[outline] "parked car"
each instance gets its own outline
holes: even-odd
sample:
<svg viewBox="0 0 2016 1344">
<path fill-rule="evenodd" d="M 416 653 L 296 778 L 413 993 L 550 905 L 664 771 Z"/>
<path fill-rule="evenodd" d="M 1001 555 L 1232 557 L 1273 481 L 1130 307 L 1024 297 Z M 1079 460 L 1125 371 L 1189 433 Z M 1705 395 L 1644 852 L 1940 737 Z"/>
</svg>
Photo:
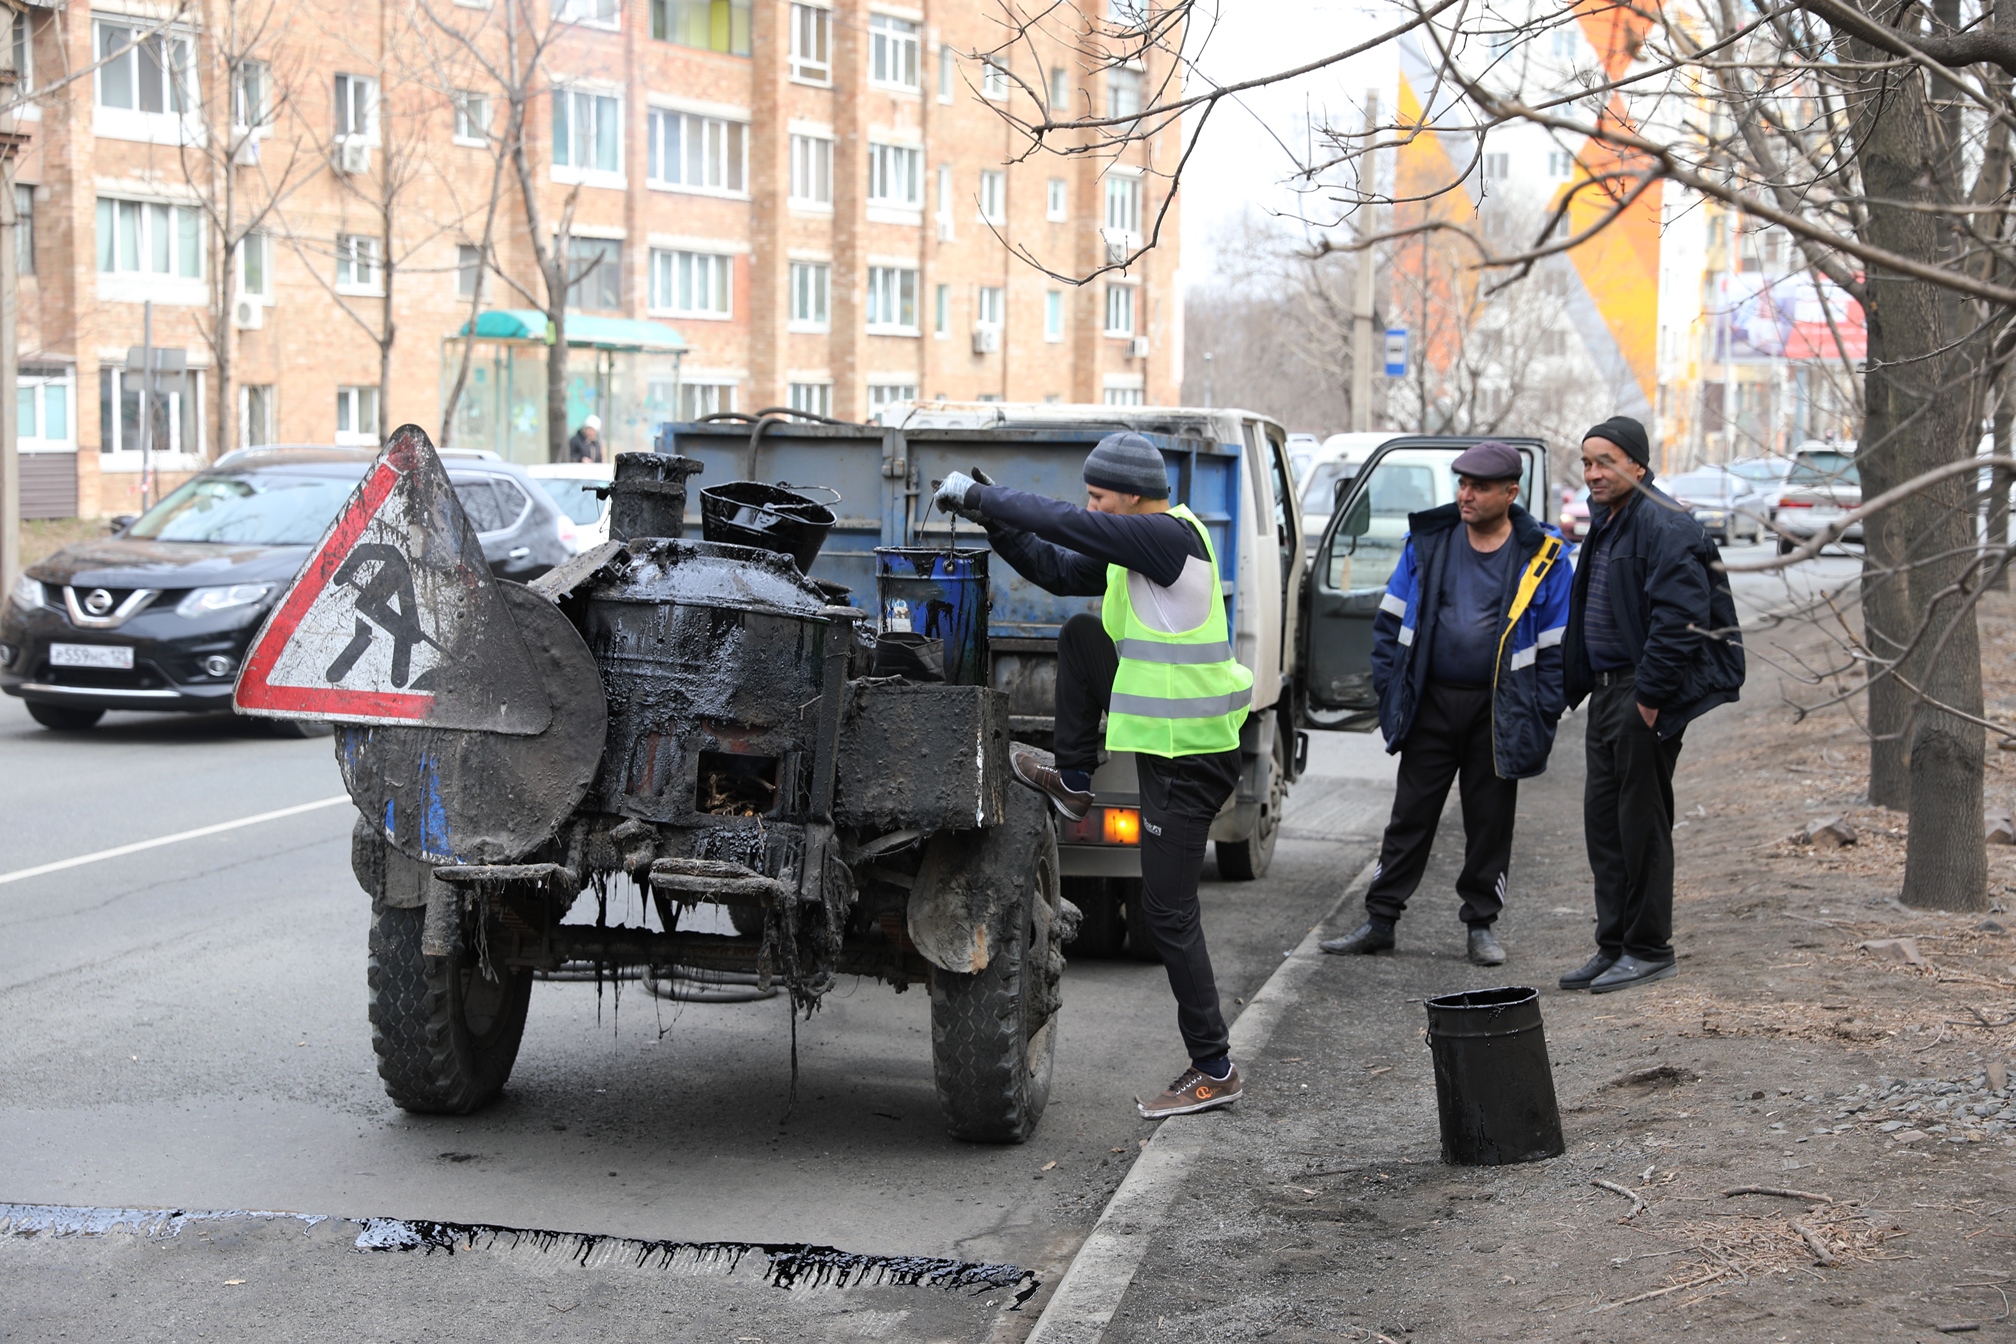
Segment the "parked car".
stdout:
<svg viewBox="0 0 2016 1344">
<path fill-rule="evenodd" d="M 1314 547 L 1327 527 L 1339 488 L 1354 478 L 1357 471 L 1379 446 L 1399 436 L 1389 431 L 1336 433 L 1325 439 L 1308 468 L 1299 478 L 1306 547 Z"/>
<path fill-rule="evenodd" d="M 1321 451 L 1322 442 L 1318 435 L 1304 432 L 1296 432 L 1287 434 L 1285 442 L 1292 473 L 1297 484 L 1302 482 Z"/>
<path fill-rule="evenodd" d="M 108 710 L 197 711 L 228 710 L 234 682 L 250 639 L 377 455 L 364 447 L 284 446 L 233 451 L 105 539 L 71 545 L 28 568 L 0 610 L 0 690 L 23 699 L 36 722 L 53 729 L 88 729 Z M 494 573 L 527 580 L 567 558 L 555 522 L 558 510 L 522 467 L 487 456 L 450 454 L 444 464 Z"/>
<path fill-rule="evenodd" d="M 608 540 L 609 501 L 595 492 L 613 480 L 613 465 L 605 463 L 572 462 L 529 465 L 526 470 L 545 492 L 558 511 L 557 531 L 571 554 L 578 554 Z"/>
<path fill-rule="evenodd" d="M 1787 554 L 1861 504 L 1861 492 L 1854 443 L 1830 444 L 1815 442 L 1796 449 L 1782 483 L 1774 493 L 1769 515 L 1778 538 L 1778 554 Z M 1861 542 L 1863 532 L 1859 523 L 1848 527 L 1841 540 Z"/>
<path fill-rule="evenodd" d="M 1687 509 L 1712 537 L 1721 543 L 1730 545 L 1761 542 L 1765 529 L 1761 511 L 1740 507 L 1754 495 L 1747 481 L 1719 467 L 1710 466 L 1697 469 L 1661 483 L 1666 493 Z"/>
<path fill-rule="evenodd" d="M 1569 541 L 1579 543 L 1587 538 L 1591 524 L 1587 488 L 1583 487 L 1574 491 L 1562 506 L 1558 521 L 1562 536 Z"/>
</svg>

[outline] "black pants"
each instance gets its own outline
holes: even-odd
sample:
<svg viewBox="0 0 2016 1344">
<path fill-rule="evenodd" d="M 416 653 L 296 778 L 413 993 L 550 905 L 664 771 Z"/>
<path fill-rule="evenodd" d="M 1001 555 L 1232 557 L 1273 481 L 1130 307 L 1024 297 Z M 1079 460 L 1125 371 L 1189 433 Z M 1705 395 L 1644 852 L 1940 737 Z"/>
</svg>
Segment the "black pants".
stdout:
<svg viewBox="0 0 2016 1344">
<path fill-rule="evenodd" d="M 1585 837 L 1594 880 L 1598 948 L 1609 956 L 1628 955 L 1652 961 L 1672 960 L 1673 845 L 1674 805 L 1672 778 L 1682 744 L 1678 735 L 1663 741 L 1644 723 L 1637 707 L 1634 683 L 1628 677 L 1617 684 L 1597 687 L 1591 696 L 1586 739 Z"/>
<path fill-rule="evenodd" d="M 1178 1028 L 1193 1063 L 1224 1056 L 1230 1042 L 1202 929 L 1198 892 L 1206 844 L 1213 819 L 1236 787 L 1243 767 L 1238 749 L 1220 753 L 1174 758 L 1138 754 L 1136 760 L 1141 810 L 1140 858 L 1143 878 L 1142 910 L 1150 939 L 1162 958 L 1178 1008 Z M 1098 762 L 1100 717 L 1107 709 L 1118 661 L 1115 647 L 1098 619 L 1081 613 L 1068 619 L 1060 629 L 1054 752 L 1059 769 L 1095 770 Z"/>
<path fill-rule="evenodd" d="M 1486 928 L 1496 920 L 1504 904 L 1516 815 L 1517 782 L 1498 777 L 1493 756 L 1491 688 L 1467 688 L 1429 682 L 1401 751 L 1393 808 L 1382 842 L 1378 869 L 1365 897 L 1369 916 L 1396 921 L 1422 879 L 1451 783 L 1460 779 L 1460 796 L 1466 841 L 1464 862 L 1456 884 L 1465 924 Z"/>
</svg>

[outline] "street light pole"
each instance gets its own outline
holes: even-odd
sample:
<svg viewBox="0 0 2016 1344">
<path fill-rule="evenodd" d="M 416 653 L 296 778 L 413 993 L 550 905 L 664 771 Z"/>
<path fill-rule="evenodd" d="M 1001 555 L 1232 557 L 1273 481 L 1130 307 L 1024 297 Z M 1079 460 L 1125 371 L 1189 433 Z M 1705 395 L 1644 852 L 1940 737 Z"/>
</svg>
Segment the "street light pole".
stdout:
<svg viewBox="0 0 2016 1344">
<path fill-rule="evenodd" d="M 1213 352 L 1205 352 L 1203 356 L 1205 375 L 1205 405 L 1207 409 L 1215 408 L 1212 379 L 1213 365 Z"/>
<path fill-rule="evenodd" d="M 17 153 L 26 142 L 10 103 L 19 93 L 20 73 L 12 68 L 9 50 L 10 67 L 0 74 L 0 94 L 11 106 L 0 117 L 0 390 L 0 475 L 0 603 L 8 600 L 20 575 L 21 481 L 18 435 L 18 225 L 15 190 Z"/>
<path fill-rule="evenodd" d="M 1356 253 L 1352 335 L 1353 345 L 1351 396 L 1351 428 L 1355 433 L 1371 430 L 1374 323 L 1376 300 L 1375 260 L 1372 249 L 1367 245 Z M 1366 93 L 1365 130 L 1365 149 L 1360 156 L 1360 181 L 1374 170 L 1371 147 L 1377 131 L 1379 100 L 1377 90 Z M 1364 206 L 1359 229 L 1362 238 L 1376 235 L 1374 207 Z M 1361 196 L 1371 194 L 1361 189 Z"/>
</svg>

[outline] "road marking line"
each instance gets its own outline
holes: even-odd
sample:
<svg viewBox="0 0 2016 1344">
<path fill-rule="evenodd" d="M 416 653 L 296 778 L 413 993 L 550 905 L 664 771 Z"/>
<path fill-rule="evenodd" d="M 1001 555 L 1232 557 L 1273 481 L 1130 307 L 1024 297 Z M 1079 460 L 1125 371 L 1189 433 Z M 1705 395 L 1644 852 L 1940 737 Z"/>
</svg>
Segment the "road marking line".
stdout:
<svg viewBox="0 0 2016 1344">
<path fill-rule="evenodd" d="M 0 885 L 6 884 L 179 842 L 207 836 L 351 802 L 348 793 L 324 799 L 111 848 L 0 875 Z"/>
<path fill-rule="evenodd" d="M 1164 1120 L 1110 1200 L 1041 1313 L 1025 1344 L 1095 1344 L 1101 1340 L 1162 1223 L 1168 1205 L 1185 1185 L 1190 1168 L 1205 1146 L 1204 1117 L 1180 1116 Z M 1318 963 L 1321 932 L 1342 908 L 1369 887 L 1377 856 L 1366 863 L 1333 906 L 1265 982 L 1230 1028 L 1230 1055 L 1250 1059 L 1266 1046 L 1291 995 Z"/>
</svg>

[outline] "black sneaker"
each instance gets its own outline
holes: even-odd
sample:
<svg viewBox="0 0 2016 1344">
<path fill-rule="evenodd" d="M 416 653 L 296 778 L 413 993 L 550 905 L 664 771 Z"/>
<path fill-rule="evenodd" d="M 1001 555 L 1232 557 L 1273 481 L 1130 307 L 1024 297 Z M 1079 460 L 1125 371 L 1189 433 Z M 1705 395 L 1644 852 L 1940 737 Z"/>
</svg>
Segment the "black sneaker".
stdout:
<svg viewBox="0 0 2016 1344">
<path fill-rule="evenodd" d="M 1058 813 L 1073 822 L 1084 820 L 1096 798 L 1093 792 L 1073 789 L 1065 783 L 1055 765 L 1053 755 L 1026 744 L 1011 743 L 1009 751 L 1011 770 L 1017 781 L 1049 798 Z"/>
<path fill-rule="evenodd" d="M 1615 964 L 1590 983 L 1591 994 L 1603 994 L 1662 979 L 1674 974 L 1678 968 L 1676 960 L 1648 961 L 1627 954 L 1619 958 Z"/>
<path fill-rule="evenodd" d="M 1394 925 L 1369 919 L 1350 934 L 1320 942 L 1319 947 L 1323 953 L 1341 955 L 1366 955 L 1392 951 L 1395 946 Z"/>
</svg>

